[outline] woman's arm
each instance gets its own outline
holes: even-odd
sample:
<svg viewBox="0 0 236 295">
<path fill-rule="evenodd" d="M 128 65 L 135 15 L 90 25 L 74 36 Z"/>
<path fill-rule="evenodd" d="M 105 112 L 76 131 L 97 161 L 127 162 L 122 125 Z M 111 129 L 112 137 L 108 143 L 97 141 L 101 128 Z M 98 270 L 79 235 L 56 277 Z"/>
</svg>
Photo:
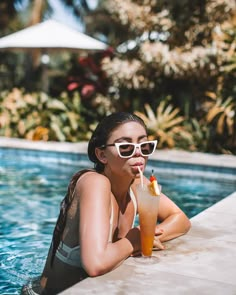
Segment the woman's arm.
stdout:
<svg viewBox="0 0 236 295">
<path fill-rule="evenodd" d="M 157 226 L 156 231 L 162 230 L 163 231 L 161 235 L 159 235 L 159 238 L 161 242 L 169 240 L 175 238 L 184 234 L 187 233 L 191 226 L 190 220 L 188 218 L 182 210 L 172 201 L 165 195 L 162 192 L 160 199 L 159 208 L 158 221 L 160 222 Z"/>
<path fill-rule="evenodd" d="M 80 197 L 80 222 L 79 233 L 81 252 L 81 257 L 84 269 L 91 276 L 97 276 L 105 273 L 113 269 L 140 247 L 139 236 L 139 229 L 134 229 L 130 230 L 125 238 L 123 238 L 113 243 L 108 243 L 110 227 L 111 203 L 111 189 L 109 180 L 105 176 L 94 173 L 87 173 L 77 185 L 77 192 Z"/>
</svg>

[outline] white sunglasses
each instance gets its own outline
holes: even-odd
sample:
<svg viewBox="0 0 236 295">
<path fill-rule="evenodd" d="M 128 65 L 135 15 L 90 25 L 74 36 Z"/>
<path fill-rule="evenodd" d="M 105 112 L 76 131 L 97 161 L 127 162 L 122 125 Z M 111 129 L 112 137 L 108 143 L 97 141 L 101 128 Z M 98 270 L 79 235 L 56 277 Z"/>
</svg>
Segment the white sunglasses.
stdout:
<svg viewBox="0 0 236 295">
<path fill-rule="evenodd" d="M 139 143 L 127 143 L 129 142 L 121 143 L 116 143 L 104 145 L 99 148 L 103 148 L 111 146 L 115 146 L 120 157 L 123 158 L 127 158 L 131 157 L 135 154 L 136 150 L 137 146 L 138 147 L 142 156 L 149 156 L 154 153 L 155 150 L 157 145 L 157 140 L 153 140 L 155 141 L 147 141 Z"/>
</svg>

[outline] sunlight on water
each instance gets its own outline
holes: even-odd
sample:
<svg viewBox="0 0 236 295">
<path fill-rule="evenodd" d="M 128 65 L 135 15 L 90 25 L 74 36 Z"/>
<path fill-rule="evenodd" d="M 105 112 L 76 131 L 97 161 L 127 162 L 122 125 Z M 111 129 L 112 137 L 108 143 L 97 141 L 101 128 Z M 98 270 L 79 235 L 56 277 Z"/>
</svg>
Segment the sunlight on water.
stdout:
<svg viewBox="0 0 236 295">
<path fill-rule="evenodd" d="M 18 157 L 7 156 L 6 153 L 0 155 L 1 162 L 0 165 L 0 294 L 20 294 L 20 288 L 26 282 L 28 278 L 39 275 L 42 271 L 51 239 L 54 226 L 59 210 L 60 202 L 66 192 L 68 183 L 72 174 L 81 169 L 75 165 L 70 165 L 50 163 L 49 159 L 42 161 L 31 161 L 27 162 Z M 199 179 L 168 177 L 160 173 L 158 176 L 163 192 L 176 202 L 186 213 L 190 218 L 233 192 L 236 188 L 232 183 L 199 180 Z"/>
</svg>

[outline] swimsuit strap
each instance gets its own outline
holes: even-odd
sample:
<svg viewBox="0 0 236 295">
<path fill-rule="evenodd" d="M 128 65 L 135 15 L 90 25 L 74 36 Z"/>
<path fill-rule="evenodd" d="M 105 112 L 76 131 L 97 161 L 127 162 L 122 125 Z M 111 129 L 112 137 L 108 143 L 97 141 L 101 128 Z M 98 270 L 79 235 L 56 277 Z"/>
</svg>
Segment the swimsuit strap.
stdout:
<svg viewBox="0 0 236 295">
<path fill-rule="evenodd" d="M 113 204 L 111 199 L 111 211 L 110 222 L 109 237 L 108 242 L 112 242 L 113 234 L 113 221 L 114 217 Z"/>
<path fill-rule="evenodd" d="M 81 266 L 80 249 L 80 245 L 76 246 L 72 248 L 68 246 L 64 243 L 61 241 L 57 250 L 55 256 L 65 263 L 70 265 L 78 267 L 83 267 Z"/>
<path fill-rule="evenodd" d="M 130 188 L 129 195 L 130 193 L 130 197 L 133 203 L 134 207 L 134 215 L 132 227 L 132 228 L 134 227 L 137 211 L 137 203 L 136 198 L 133 192 L 132 188 Z"/>
</svg>

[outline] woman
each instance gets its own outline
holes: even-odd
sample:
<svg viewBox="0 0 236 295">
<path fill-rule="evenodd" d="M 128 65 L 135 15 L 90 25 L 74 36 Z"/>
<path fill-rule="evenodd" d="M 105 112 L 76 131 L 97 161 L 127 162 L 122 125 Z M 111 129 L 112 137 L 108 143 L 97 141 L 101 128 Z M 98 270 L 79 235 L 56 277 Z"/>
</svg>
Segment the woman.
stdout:
<svg viewBox="0 0 236 295">
<path fill-rule="evenodd" d="M 155 151 L 157 141 L 148 141 L 147 131 L 144 122 L 135 115 L 121 112 L 109 115 L 98 125 L 91 138 L 88 145 L 88 152 L 89 158 L 95 165 L 94 169 L 83 170 L 74 175 L 69 185 L 67 193 L 61 204 L 61 211 L 53 235 L 52 242 L 41 278 L 39 294 L 56 294 L 78 282 L 88 276 L 94 277 L 104 274 L 115 268 L 128 257 L 140 253 L 140 237 L 139 228 L 134 226 L 134 220 L 137 213 L 137 203 L 135 193 L 135 185 L 140 182 L 139 173 L 139 167 L 143 172 L 149 156 Z M 187 232 L 190 227 L 190 222 L 184 213 L 165 195 L 161 194 L 160 206 L 158 219 L 160 223 L 156 227 L 156 235 L 154 241 L 154 248 L 164 249 L 162 242 L 175 238 Z M 25 287 L 24 294 L 29 294 Z M 145 182 L 149 181 L 145 177 Z"/>
</svg>

